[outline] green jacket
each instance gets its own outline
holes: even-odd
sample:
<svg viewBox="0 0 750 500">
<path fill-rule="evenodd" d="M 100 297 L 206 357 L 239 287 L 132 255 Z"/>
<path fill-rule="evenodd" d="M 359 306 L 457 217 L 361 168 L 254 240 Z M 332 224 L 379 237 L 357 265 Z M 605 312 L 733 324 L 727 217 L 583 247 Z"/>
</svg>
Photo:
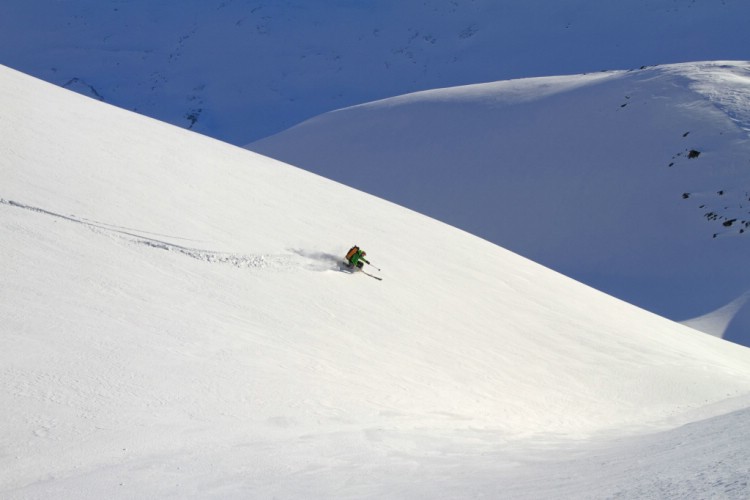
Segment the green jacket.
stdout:
<svg viewBox="0 0 750 500">
<path fill-rule="evenodd" d="M 350 262 L 352 266 L 356 266 L 359 260 L 361 260 L 364 262 L 369 264 L 369 263 L 363 256 L 365 252 L 361 249 L 354 253 L 354 255 L 350 258 L 349 262 Z"/>
</svg>

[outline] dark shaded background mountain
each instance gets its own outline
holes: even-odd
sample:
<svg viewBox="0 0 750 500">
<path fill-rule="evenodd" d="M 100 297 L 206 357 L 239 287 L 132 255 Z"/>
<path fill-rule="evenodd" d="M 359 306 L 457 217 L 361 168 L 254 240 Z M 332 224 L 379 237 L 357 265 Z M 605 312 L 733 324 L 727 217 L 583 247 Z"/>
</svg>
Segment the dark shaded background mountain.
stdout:
<svg viewBox="0 0 750 500">
<path fill-rule="evenodd" d="M 153 2 L 149 0 L 70 0 L 47 2 L 5 0 L 0 7 L 0 63 L 106 102 L 240 145 L 277 132 L 322 112 L 418 90 L 515 78 L 633 68 L 648 65 L 699 60 L 746 59 L 750 38 L 750 3 L 739 0 L 633 0 L 626 2 L 590 0 L 423 0 L 335 1 L 309 2 L 249 0 L 190 0 L 178 2 Z"/>
</svg>

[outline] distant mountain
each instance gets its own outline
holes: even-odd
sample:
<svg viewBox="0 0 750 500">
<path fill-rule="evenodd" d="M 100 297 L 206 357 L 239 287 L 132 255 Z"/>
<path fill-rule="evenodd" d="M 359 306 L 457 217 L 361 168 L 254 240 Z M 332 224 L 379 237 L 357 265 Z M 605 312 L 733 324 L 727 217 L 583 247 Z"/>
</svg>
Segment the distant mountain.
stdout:
<svg viewBox="0 0 750 500">
<path fill-rule="evenodd" d="M 0 63 L 127 109 L 132 110 L 236 144 L 244 144 L 280 131 L 313 116 L 335 109 L 420 90 L 516 78 L 635 68 L 645 65 L 702 60 L 746 59 L 750 38 L 745 21 L 750 18 L 750 3 L 731 0 L 601 2 L 597 0 L 410 0 L 296 2 L 289 0 L 193 0 L 178 2 L 155 2 L 148 0 L 85 0 L 37 3 L 24 0 L 4 0 L 0 9 Z"/>
<path fill-rule="evenodd" d="M 694 319 L 732 302 L 750 290 L 750 267 L 746 263 L 750 242 L 750 62 L 707 62 L 660 66 L 636 70 L 517 80 L 428 91 L 370 103 L 321 115 L 275 136 L 250 144 L 250 148 L 424 213 L 486 239 L 622 299 L 675 320 Z M 691 322 L 708 332 L 750 346 L 750 315 L 744 300 L 704 321 Z"/>
<path fill-rule="evenodd" d="M 750 350 L 700 333 L 619 301 L 474 236 L 404 208 L 274 160 L 104 104 L 0 67 L 0 442 L 0 497 L 73 499 L 178 498 L 425 498 L 741 497 L 746 494 L 749 452 Z M 723 142 L 697 120 L 681 122 L 669 151 L 702 148 L 698 161 L 679 157 L 673 166 L 649 166 L 686 183 L 693 168 L 721 173 L 701 161 L 726 158 Z M 549 91 L 588 85 L 583 94 L 600 96 L 604 116 L 649 107 L 646 94 L 609 93 L 607 85 L 617 74 L 542 84 Z M 363 245 L 382 282 L 343 267 L 340 257 L 352 243 Z M 652 218 L 698 229 L 701 209 L 677 196 L 677 206 Z M 536 224 L 531 201 L 516 207 L 529 224 Z M 542 105 L 518 105 L 542 113 Z"/>
</svg>

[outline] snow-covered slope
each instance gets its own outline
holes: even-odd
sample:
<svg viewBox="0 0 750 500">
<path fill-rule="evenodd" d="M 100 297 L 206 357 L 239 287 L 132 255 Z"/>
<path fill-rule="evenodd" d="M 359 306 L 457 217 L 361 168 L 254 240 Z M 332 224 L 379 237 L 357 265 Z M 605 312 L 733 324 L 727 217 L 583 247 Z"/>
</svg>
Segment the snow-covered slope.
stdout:
<svg viewBox="0 0 750 500">
<path fill-rule="evenodd" d="M 419 211 L 480 236 L 623 299 L 676 320 L 691 319 L 724 306 L 750 289 L 750 268 L 746 264 L 750 241 L 750 68 L 747 62 L 710 62 L 660 66 L 638 70 L 516 80 L 415 93 L 325 114 L 273 137 L 251 144 L 250 148 Z M 710 332 L 750 346 L 750 311 L 736 310 L 736 320 L 725 330 L 732 317 L 700 324 L 717 328 Z"/>
<path fill-rule="evenodd" d="M 750 3 L 742 0 L 634 0 L 626 2 L 591 0 L 403 0 L 302 2 L 287 0 L 191 0 L 179 2 L 154 2 L 150 0 L 83 0 L 41 3 L 24 0 L 4 0 L 0 9 L 0 63 L 108 102 L 240 145 L 277 132 L 326 111 L 418 90 L 515 78 L 587 72 L 684 61 L 746 58 L 750 35 L 745 23 L 750 16 Z"/>
<path fill-rule="evenodd" d="M 716 492 L 740 484 L 747 456 L 746 425 L 750 386 L 750 351 L 625 304 L 474 236 L 398 206 L 282 163 L 109 106 L 1 67 L 0 72 L 0 374 L 0 496 L 7 498 L 333 498 L 443 498 L 476 495 L 543 497 L 557 483 L 562 497 L 630 490 Z M 364 246 L 384 281 L 346 272 L 337 264 L 341 254 L 354 242 Z M 687 482 L 681 465 L 657 459 L 675 456 L 690 432 L 689 451 L 707 447 L 690 462 L 707 480 Z M 613 476 L 595 486 L 577 482 L 602 452 Z M 631 465 L 635 454 L 653 446 L 645 465 L 675 475 L 656 484 Z M 702 461 L 732 452 L 721 470 Z M 551 482 L 529 481 L 530 475 L 552 468 Z M 729 437 L 714 445 L 710 434 L 720 429 Z M 674 427 L 696 421 L 689 431 Z"/>
</svg>

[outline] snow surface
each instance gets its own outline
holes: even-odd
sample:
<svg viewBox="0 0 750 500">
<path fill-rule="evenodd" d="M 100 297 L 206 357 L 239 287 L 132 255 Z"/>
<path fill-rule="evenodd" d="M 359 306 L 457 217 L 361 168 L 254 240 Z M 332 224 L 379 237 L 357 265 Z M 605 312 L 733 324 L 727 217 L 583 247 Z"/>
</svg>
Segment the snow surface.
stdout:
<svg viewBox="0 0 750 500">
<path fill-rule="evenodd" d="M 9 498 L 427 498 L 746 497 L 749 462 L 750 351 L 631 306 L 456 228 L 313 174 L 226 144 L 89 99 L 0 67 L 0 398 L 0 497 Z M 339 258 L 355 241 L 365 248 L 384 281 L 345 272 Z"/>
<path fill-rule="evenodd" d="M 750 292 L 746 292 L 729 303 L 718 309 L 707 314 L 687 320 L 682 321 L 682 323 L 692 328 L 723 338 L 730 324 L 734 320 L 750 298 Z"/>
<path fill-rule="evenodd" d="M 0 10 L 0 63 L 92 97 L 237 144 L 245 144 L 285 129 L 315 115 L 343 107 L 420 90 L 517 78 L 577 73 L 699 60 L 746 59 L 750 38 L 746 20 L 750 18 L 750 2 L 743 0 L 630 0 L 625 2 L 592 0 L 381 0 L 375 1 L 209 0 L 155 1 L 149 0 L 89 0 L 30 2 L 26 0 L 3 0 Z"/>
<path fill-rule="evenodd" d="M 492 241 L 603 291 L 674 320 L 683 320 L 711 313 L 750 291 L 750 269 L 747 265 L 750 231 L 750 62 L 717 61 L 667 65 L 635 70 L 513 80 L 433 90 L 400 96 L 324 114 L 277 135 L 248 145 L 251 149 L 400 204 Z M 750 346 L 750 308 L 722 309 L 722 321 L 693 322 L 708 332 Z"/>
</svg>

